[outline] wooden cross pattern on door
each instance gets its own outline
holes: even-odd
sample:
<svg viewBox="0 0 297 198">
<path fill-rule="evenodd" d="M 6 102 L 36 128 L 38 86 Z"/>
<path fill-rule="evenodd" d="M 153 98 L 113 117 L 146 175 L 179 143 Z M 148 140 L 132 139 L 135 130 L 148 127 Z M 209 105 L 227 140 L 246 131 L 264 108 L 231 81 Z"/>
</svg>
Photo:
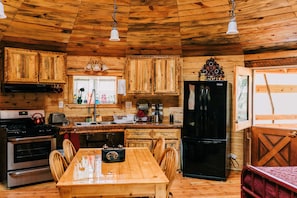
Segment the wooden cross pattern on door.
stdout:
<svg viewBox="0 0 297 198">
<path fill-rule="evenodd" d="M 287 136 L 283 135 L 260 134 L 259 134 L 258 139 L 258 162 L 255 164 L 258 166 L 273 166 L 290 165 L 290 157 L 291 151 L 290 146 L 291 138 Z"/>
</svg>

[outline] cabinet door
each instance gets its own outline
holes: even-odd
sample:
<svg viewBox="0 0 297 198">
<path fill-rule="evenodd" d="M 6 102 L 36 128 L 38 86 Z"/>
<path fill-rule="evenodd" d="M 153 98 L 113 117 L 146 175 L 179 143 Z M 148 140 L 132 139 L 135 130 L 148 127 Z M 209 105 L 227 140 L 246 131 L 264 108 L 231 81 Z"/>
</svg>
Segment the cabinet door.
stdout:
<svg viewBox="0 0 297 198">
<path fill-rule="evenodd" d="M 152 59 L 150 58 L 129 58 L 127 62 L 126 68 L 125 70 L 127 78 L 127 93 L 147 94 L 147 93 L 151 94 L 152 92 Z"/>
<path fill-rule="evenodd" d="M 65 83 L 65 69 L 66 71 L 65 62 L 65 54 L 61 53 L 47 52 L 41 52 L 39 53 L 40 57 L 40 71 L 39 82 L 44 83 Z"/>
<path fill-rule="evenodd" d="M 179 79 L 178 60 L 175 58 L 156 58 L 154 62 L 154 93 L 157 94 L 178 94 L 179 92 L 178 85 Z"/>
<path fill-rule="evenodd" d="M 5 56 L 4 77 L 4 81 L 7 83 L 37 83 L 38 81 L 38 53 L 35 51 L 22 49 L 14 48 L 5 48 Z"/>
<path fill-rule="evenodd" d="M 296 166 L 297 164 L 296 147 L 297 149 L 297 134 L 295 130 L 283 129 L 270 128 L 252 127 L 252 165 L 259 166 Z"/>
</svg>

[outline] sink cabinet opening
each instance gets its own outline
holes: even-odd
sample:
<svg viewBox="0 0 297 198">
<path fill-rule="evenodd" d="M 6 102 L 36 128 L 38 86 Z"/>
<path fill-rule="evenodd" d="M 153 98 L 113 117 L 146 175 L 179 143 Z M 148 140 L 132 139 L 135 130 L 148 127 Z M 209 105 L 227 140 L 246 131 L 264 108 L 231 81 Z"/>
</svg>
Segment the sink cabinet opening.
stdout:
<svg viewBox="0 0 297 198">
<path fill-rule="evenodd" d="M 81 135 L 80 139 L 80 143 L 82 148 L 102 148 L 105 144 L 109 147 L 116 147 L 120 144 L 124 146 L 124 132 L 102 132 L 98 133 L 90 133 L 82 135 Z"/>
</svg>

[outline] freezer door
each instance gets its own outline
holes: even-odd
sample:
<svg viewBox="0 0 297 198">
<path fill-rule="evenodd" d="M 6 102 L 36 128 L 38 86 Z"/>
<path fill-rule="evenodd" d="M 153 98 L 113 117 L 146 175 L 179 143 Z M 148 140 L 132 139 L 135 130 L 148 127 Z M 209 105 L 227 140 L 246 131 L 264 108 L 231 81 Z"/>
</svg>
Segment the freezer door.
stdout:
<svg viewBox="0 0 297 198">
<path fill-rule="evenodd" d="M 226 141 L 222 141 L 218 140 L 209 141 L 187 140 L 183 139 L 183 160 L 182 162 L 183 176 L 219 180 L 226 180 L 229 173 L 230 163 L 227 156 L 226 151 Z"/>
</svg>

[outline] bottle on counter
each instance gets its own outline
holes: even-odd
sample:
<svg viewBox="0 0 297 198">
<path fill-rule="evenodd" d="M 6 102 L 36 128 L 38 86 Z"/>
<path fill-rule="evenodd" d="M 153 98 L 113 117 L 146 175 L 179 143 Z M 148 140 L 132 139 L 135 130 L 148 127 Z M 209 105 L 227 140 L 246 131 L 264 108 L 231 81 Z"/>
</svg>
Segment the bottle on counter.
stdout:
<svg viewBox="0 0 297 198">
<path fill-rule="evenodd" d="M 173 113 L 170 113 L 169 118 L 170 124 L 174 124 L 174 117 Z"/>
</svg>

